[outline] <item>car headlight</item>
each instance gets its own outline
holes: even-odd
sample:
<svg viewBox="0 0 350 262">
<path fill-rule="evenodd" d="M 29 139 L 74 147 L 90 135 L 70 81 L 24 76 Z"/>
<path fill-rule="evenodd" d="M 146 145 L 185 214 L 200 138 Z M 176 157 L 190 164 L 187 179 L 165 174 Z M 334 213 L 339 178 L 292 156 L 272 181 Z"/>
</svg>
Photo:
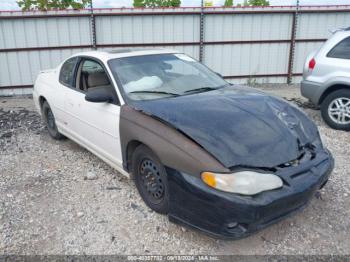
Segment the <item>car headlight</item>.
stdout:
<svg viewBox="0 0 350 262">
<path fill-rule="evenodd" d="M 202 180 L 209 186 L 222 191 L 241 194 L 244 195 L 254 195 L 261 192 L 269 190 L 276 189 L 282 187 L 283 183 L 281 179 L 277 176 L 273 174 L 261 173 L 256 172 L 252 171 L 241 171 L 230 174 L 220 174 L 209 172 L 203 172 L 201 175 Z"/>
</svg>

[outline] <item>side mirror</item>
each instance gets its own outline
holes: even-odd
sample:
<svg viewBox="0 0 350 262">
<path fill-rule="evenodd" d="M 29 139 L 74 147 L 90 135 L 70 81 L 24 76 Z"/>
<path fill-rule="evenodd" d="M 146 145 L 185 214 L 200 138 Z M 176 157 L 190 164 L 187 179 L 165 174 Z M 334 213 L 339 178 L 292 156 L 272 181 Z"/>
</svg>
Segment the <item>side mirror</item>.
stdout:
<svg viewBox="0 0 350 262">
<path fill-rule="evenodd" d="M 88 89 L 88 90 L 85 96 L 85 100 L 90 102 L 99 103 L 105 103 L 112 102 L 114 99 L 113 95 L 112 95 L 110 90 L 107 88 L 100 88 L 96 87 L 98 88 L 94 88 Z"/>
</svg>

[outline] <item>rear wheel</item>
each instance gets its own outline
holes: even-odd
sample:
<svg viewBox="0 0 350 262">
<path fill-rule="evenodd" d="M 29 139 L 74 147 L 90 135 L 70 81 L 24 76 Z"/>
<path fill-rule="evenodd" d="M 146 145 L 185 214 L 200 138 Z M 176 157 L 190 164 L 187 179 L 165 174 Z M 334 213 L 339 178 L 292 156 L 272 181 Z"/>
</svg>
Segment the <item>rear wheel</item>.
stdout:
<svg viewBox="0 0 350 262">
<path fill-rule="evenodd" d="M 321 106 L 321 113 L 324 120 L 329 126 L 335 129 L 350 131 L 350 89 L 342 89 L 331 93 L 326 97 Z"/>
<path fill-rule="evenodd" d="M 146 204 L 153 210 L 159 213 L 166 214 L 168 213 L 168 194 L 167 178 L 165 168 L 157 157 L 147 146 L 141 145 L 135 149 L 133 156 L 132 163 L 132 167 L 135 179 L 135 183 L 140 195 Z"/>
<path fill-rule="evenodd" d="M 42 106 L 42 111 L 44 119 L 45 122 L 48 129 L 49 133 L 51 137 L 57 140 L 63 139 L 65 137 L 61 134 L 60 134 L 58 130 L 56 125 L 55 118 L 51 109 L 48 103 L 45 101 Z"/>
</svg>

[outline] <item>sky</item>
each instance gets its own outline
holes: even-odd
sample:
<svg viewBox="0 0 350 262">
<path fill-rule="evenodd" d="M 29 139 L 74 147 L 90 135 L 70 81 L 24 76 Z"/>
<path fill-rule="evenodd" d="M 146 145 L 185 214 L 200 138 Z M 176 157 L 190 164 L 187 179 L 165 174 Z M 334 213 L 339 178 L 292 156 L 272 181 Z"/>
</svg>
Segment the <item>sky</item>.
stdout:
<svg viewBox="0 0 350 262">
<path fill-rule="evenodd" d="M 93 0 L 94 7 L 99 8 L 122 7 L 131 7 L 133 0 Z M 300 0 L 300 4 L 303 5 L 350 5 L 350 0 Z M 16 0 L 0 0 L 0 10 L 19 10 Z M 270 0 L 270 5 L 294 5 L 297 0 Z M 196 6 L 200 5 L 200 0 L 182 0 L 182 6 Z M 212 0 L 215 6 L 220 6 L 224 4 L 224 0 Z M 234 0 L 234 4 L 242 3 L 244 0 Z"/>
</svg>

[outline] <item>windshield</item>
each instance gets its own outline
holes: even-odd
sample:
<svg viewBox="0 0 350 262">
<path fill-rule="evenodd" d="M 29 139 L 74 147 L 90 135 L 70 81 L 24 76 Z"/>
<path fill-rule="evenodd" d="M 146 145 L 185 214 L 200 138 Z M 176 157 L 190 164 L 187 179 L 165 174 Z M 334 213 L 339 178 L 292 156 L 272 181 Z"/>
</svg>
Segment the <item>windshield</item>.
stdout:
<svg viewBox="0 0 350 262">
<path fill-rule="evenodd" d="M 158 99 L 179 96 L 208 91 L 222 87 L 228 84 L 227 82 L 203 65 L 187 55 L 181 54 L 159 54 L 155 55 L 149 55 L 129 57 L 119 58 L 113 59 L 108 62 L 113 73 L 120 81 L 125 94 L 132 100 L 143 100 Z"/>
</svg>

